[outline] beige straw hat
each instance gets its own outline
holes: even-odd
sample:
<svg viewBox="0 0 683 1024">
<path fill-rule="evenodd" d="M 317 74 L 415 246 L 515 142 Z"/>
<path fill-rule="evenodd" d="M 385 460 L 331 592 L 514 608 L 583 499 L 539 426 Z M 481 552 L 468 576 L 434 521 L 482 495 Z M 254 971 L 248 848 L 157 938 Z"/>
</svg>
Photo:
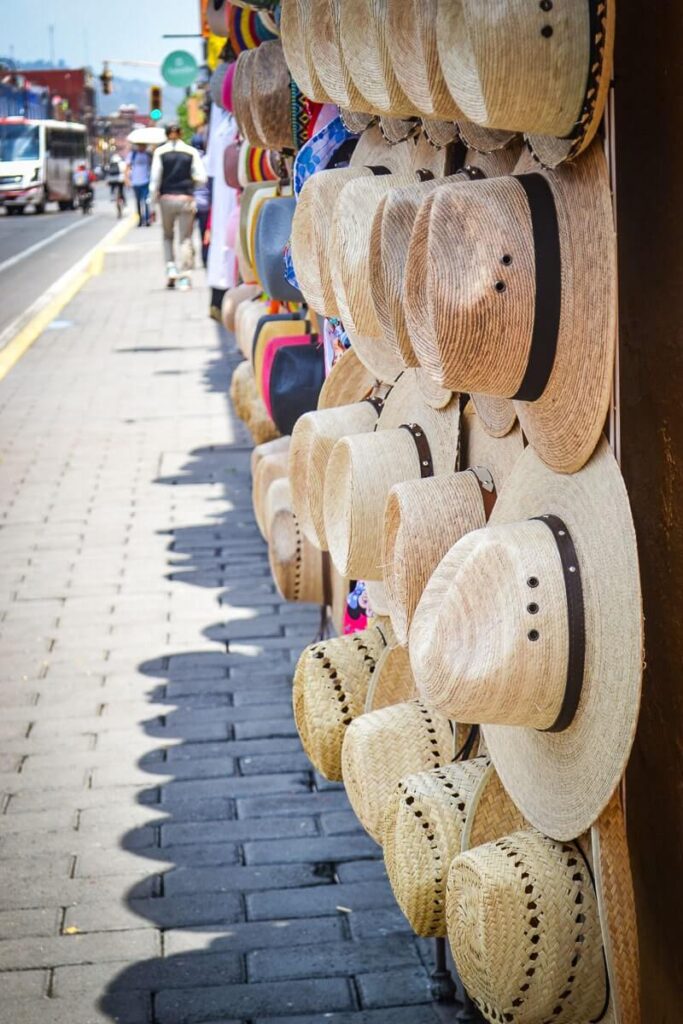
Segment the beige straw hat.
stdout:
<svg viewBox="0 0 683 1024">
<path fill-rule="evenodd" d="M 437 0 L 391 0 L 388 4 L 385 41 L 394 74 L 407 99 L 420 114 L 428 118 L 458 121 L 463 115 L 448 89 L 440 66 L 437 44 Z"/>
<path fill-rule="evenodd" d="M 323 560 L 323 554 L 304 537 L 292 507 L 291 494 L 288 478 L 280 478 L 273 481 L 268 490 L 266 500 L 266 533 L 269 545 L 269 560 L 271 571 L 279 593 L 286 601 L 326 604 L 330 594 L 325 595 Z"/>
<path fill-rule="evenodd" d="M 611 393 L 615 343 L 615 241 L 609 185 L 604 155 L 597 143 L 577 160 L 554 171 L 541 171 L 445 186 L 427 197 L 417 215 L 409 247 L 405 280 L 405 312 L 419 364 L 443 387 L 513 399 L 525 434 L 547 464 L 559 472 L 576 472 L 590 456 L 602 431 Z"/>
<path fill-rule="evenodd" d="M 330 102 L 330 98 L 323 88 L 311 57 L 309 41 L 311 32 L 312 4 L 309 0 L 282 0 L 280 30 L 285 58 L 291 74 L 303 94 L 309 98 L 322 103 Z"/>
<path fill-rule="evenodd" d="M 330 780 L 341 781 L 341 753 L 344 736 L 353 719 L 365 711 L 368 692 L 375 673 L 382 674 L 381 657 L 387 647 L 394 642 L 389 620 L 375 619 L 365 630 L 310 645 L 301 653 L 294 676 L 293 693 L 294 717 L 304 749 L 317 770 Z M 397 702 L 413 695 L 395 686 L 396 675 L 389 669 L 379 681 L 379 691 L 393 693 Z M 391 667 L 392 661 L 384 663 Z"/>
<path fill-rule="evenodd" d="M 255 129 L 258 137 L 263 140 L 265 147 L 278 150 L 292 149 L 294 144 L 292 129 L 290 75 L 285 58 L 281 41 L 277 39 L 264 42 L 253 51 L 255 55 L 252 66 L 251 93 L 251 110 Z"/>
<path fill-rule="evenodd" d="M 340 572 L 352 578 L 382 580 L 382 535 L 384 506 L 391 487 L 400 481 L 453 473 L 457 460 L 460 412 L 458 397 L 453 397 L 445 408 L 435 409 L 426 401 L 417 386 L 413 386 L 404 399 L 398 397 L 404 390 L 390 392 L 374 432 L 344 437 L 337 442 L 329 457 L 326 470 L 323 503 L 325 534 L 332 559 Z M 401 380 L 404 385 L 419 377 L 420 371 L 406 370 Z"/>
<path fill-rule="evenodd" d="M 467 148 L 483 154 L 490 154 L 516 143 L 520 137 L 514 132 L 482 127 L 461 119 L 458 123 L 458 135 Z"/>
<path fill-rule="evenodd" d="M 268 512 L 267 499 L 270 487 L 275 480 L 287 478 L 289 453 L 286 449 L 262 456 L 258 462 L 253 473 L 252 486 L 252 501 L 255 518 L 260 531 L 264 539 L 268 540 Z"/>
<path fill-rule="evenodd" d="M 222 303 L 221 316 L 224 327 L 231 332 L 235 332 L 235 319 L 238 306 L 243 302 L 256 298 L 261 294 L 262 290 L 260 286 L 256 284 L 243 284 L 231 288 L 226 291 Z"/>
<path fill-rule="evenodd" d="M 251 363 L 254 336 L 258 322 L 262 317 L 268 315 L 271 307 L 270 302 L 256 298 L 241 302 L 235 313 L 235 335 L 236 345 L 246 360 Z"/>
<path fill-rule="evenodd" d="M 269 416 L 257 390 L 251 363 L 245 361 L 239 364 L 233 372 L 230 384 L 230 397 L 237 416 L 244 421 L 252 436 L 254 443 L 258 445 L 279 437 L 279 432 Z"/>
<path fill-rule="evenodd" d="M 420 112 L 407 98 L 400 85 L 393 67 L 388 45 L 389 26 L 388 15 L 390 0 L 336 0 L 339 11 L 342 58 L 363 101 L 355 109 L 376 112 L 394 117 L 409 117 Z M 353 110 L 354 104 L 348 104 Z"/>
<path fill-rule="evenodd" d="M 387 795 L 384 820 L 384 856 L 390 883 L 398 903 L 416 934 L 427 937 L 446 936 L 446 888 L 450 864 L 463 849 L 501 836 L 513 829 L 523 827 L 525 822 L 506 794 L 487 757 L 481 756 L 428 770 L 423 769 L 403 776 Z"/>
<path fill-rule="evenodd" d="M 520 457 L 503 487 L 486 528 L 467 534 L 450 549 L 434 572 L 416 609 L 408 638 L 411 659 L 423 700 L 458 720 L 481 723 L 488 749 L 505 787 L 530 823 L 557 840 L 575 837 L 589 827 L 606 804 L 625 768 L 634 736 L 640 697 L 643 647 L 641 598 L 635 535 L 627 495 L 619 469 L 604 438 L 585 467 L 572 476 L 552 473 L 529 447 Z"/>
<path fill-rule="evenodd" d="M 289 450 L 291 439 L 288 435 L 286 435 L 258 445 L 253 448 L 250 459 L 250 467 L 253 480 L 260 462 L 267 456 L 287 453 Z"/>
<path fill-rule="evenodd" d="M 330 100 L 345 109 L 371 112 L 354 83 L 341 51 L 340 24 L 340 0 L 310 0 L 310 16 L 307 25 L 307 34 L 308 58 L 315 68 L 323 90 Z"/>
<path fill-rule="evenodd" d="M 345 736 L 342 751 L 342 774 L 348 797 L 359 820 L 367 832 L 379 843 L 383 842 L 385 813 L 388 801 L 400 780 L 409 773 L 440 767 L 453 760 L 454 750 L 453 730 L 448 718 L 439 712 L 433 712 L 418 699 L 399 703 L 359 716 L 349 727 Z"/>
<path fill-rule="evenodd" d="M 389 613 L 398 641 L 405 644 L 415 610 L 432 573 L 448 550 L 465 534 L 484 526 L 506 479 L 524 450 L 521 431 L 518 426 L 505 437 L 495 440 L 484 429 L 472 405 L 468 404 L 462 415 L 460 472 L 427 479 L 405 481 L 394 486 L 389 493 L 385 507 L 382 561 Z"/>
<path fill-rule="evenodd" d="M 491 156 L 483 156 L 473 152 L 467 152 L 464 167 L 457 173 L 446 178 L 435 178 L 418 183 L 414 181 L 407 187 L 392 189 L 365 211 L 371 225 L 366 266 L 361 268 L 365 273 L 365 294 L 369 293 L 366 302 L 373 307 L 375 334 L 382 333 L 387 342 L 406 366 L 418 366 L 418 360 L 414 352 L 403 306 L 405 270 L 412 231 L 421 202 L 445 184 L 461 184 L 469 179 L 473 168 L 487 177 L 495 177 L 510 173 L 514 167 L 519 153 L 518 147 L 510 147 Z M 414 274 L 424 273 L 424 267 L 414 266 Z"/>
<path fill-rule="evenodd" d="M 389 611 L 386 592 L 383 582 L 369 580 L 365 582 L 367 596 L 370 608 L 372 609 L 373 614 L 385 617 L 389 616 Z"/>
<path fill-rule="evenodd" d="M 353 349 L 347 349 L 339 359 L 335 362 L 325 380 L 318 399 L 318 409 L 323 410 L 348 405 L 368 397 L 377 380 L 361 362 Z"/>
<path fill-rule="evenodd" d="M 263 148 L 267 148 L 265 141 L 259 133 L 255 121 L 252 100 L 252 87 L 254 76 L 255 63 L 257 59 L 259 48 L 245 50 L 239 54 L 234 74 L 232 92 L 233 111 L 242 137 L 251 145 Z"/>
<path fill-rule="evenodd" d="M 577 844 L 556 842 L 533 831 L 518 831 L 458 855 L 451 864 L 447 885 L 446 910 L 449 940 L 458 972 L 470 997 L 488 1021 L 533 1024 L 550 1021 L 567 1024 L 585 1024 L 602 1018 L 609 997 L 597 901 L 589 865 Z"/>
<path fill-rule="evenodd" d="M 531 6 L 523 0 L 511 0 L 498 9 L 474 0 L 455 0 L 439 4 L 437 37 L 442 70 L 453 97 L 469 120 L 483 126 L 525 132 L 535 136 L 554 136 L 540 144 L 552 163 L 575 156 L 591 142 L 602 115 L 611 77 L 616 0 L 592 0 L 588 3 L 552 4 L 552 0 Z"/>
</svg>

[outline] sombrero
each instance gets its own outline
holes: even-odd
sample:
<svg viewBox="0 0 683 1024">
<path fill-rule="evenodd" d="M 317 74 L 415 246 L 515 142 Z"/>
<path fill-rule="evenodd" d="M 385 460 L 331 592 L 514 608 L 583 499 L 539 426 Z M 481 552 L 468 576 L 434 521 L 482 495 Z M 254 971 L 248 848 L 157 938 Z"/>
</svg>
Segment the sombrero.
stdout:
<svg viewBox="0 0 683 1024">
<path fill-rule="evenodd" d="M 604 438 L 585 467 L 574 475 L 553 474 L 530 447 L 518 460 L 499 495 L 487 527 L 466 535 L 451 548 L 434 572 L 417 607 L 408 638 L 411 659 L 423 700 L 457 719 L 482 724 L 487 747 L 504 785 L 530 823 L 557 840 L 575 837 L 588 828 L 605 806 L 625 768 L 634 736 L 640 698 L 643 647 L 641 598 L 635 535 L 626 491 L 619 469 Z"/>
<path fill-rule="evenodd" d="M 228 331 L 235 332 L 235 320 L 238 307 L 241 303 L 258 297 L 262 293 L 258 284 L 241 284 L 228 289 L 223 297 L 221 314 L 223 324 Z"/>
<path fill-rule="evenodd" d="M 464 535 L 485 525 L 501 489 L 523 450 L 522 431 L 517 427 L 504 438 L 494 439 L 484 430 L 473 406 L 469 403 L 461 417 L 461 472 L 420 480 L 410 480 L 395 485 L 389 493 L 385 507 L 382 562 L 390 616 L 398 641 L 406 644 L 414 612 L 432 573 L 448 550 Z"/>
<path fill-rule="evenodd" d="M 264 539 L 268 540 L 268 512 L 267 499 L 271 485 L 275 480 L 287 478 L 288 456 L 289 445 L 282 450 L 277 449 L 259 459 L 253 471 L 252 484 L 252 502 L 255 518 L 260 531 Z"/>
<path fill-rule="evenodd" d="M 396 686 L 396 675 L 391 669 L 391 660 L 383 662 L 390 668 L 385 673 L 382 668 L 382 655 L 394 642 L 389 620 L 376 618 L 365 630 L 310 645 L 302 652 L 295 671 L 292 697 L 295 721 L 304 749 L 317 770 L 330 780 L 341 781 L 341 755 L 343 738 L 353 719 L 365 711 L 369 688 L 376 672 L 375 686 L 381 695 L 387 689 L 396 702 L 413 696 L 411 691 L 407 693 Z"/>
<path fill-rule="evenodd" d="M 291 75 L 303 93 L 308 97 L 321 103 L 330 102 L 330 98 L 325 91 L 320 81 L 314 64 L 310 56 L 310 47 L 312 8 L 311 0 L 283 0 L 281 11 L 281 36 L 285 56 Z"/>
<path fill-rule="evenodd" d="M 546 1021 L 570 1024 L 601 1020 L 607 1008 L 609 994 L 597 902 L 590 867 L 578 843 L 559 843 L 533 831 L 517 831 L 458 855 L 451 863 L 447 884 L 446 911 L 449 941 L 460 978 L 473 1001 L 487 1021 L 535 1024 Z"/>
<path fill-rule="evenodd" d="M 456 0 L 439 4 L 437 37 L 442 69 L 452 95 L 470 121 L 489 127 L 519 131 L 530 134 L 542 160 L 552 165 L 575 156 L 591 142 L 602 115 L 611 77 L 616 0 L 591 0 L 587 3 L 555 4 L 550 0 L 531 6 L 523 0 L 514 0 L 495 10 L 477 0 Z"/>
<path fill-rule="evenodd" d="M 391 486 L 402 481 L 452 473 L 456 465 L 460 416 L 458 397 L 452 398 L 445 407 L 436 409 L 422 395 L 418 383 L 421 371 L 406 370 L 400 379 L 402 387 L 389 393 L 374 433 L 340 438 L 330 454 L 326 470 L 323 503 L 325 534 L 333 561 L 342 574 L 353 578 L 382 579 L 381 550 L 384 506 Z M 403 399 L 404 386 L 409 393 Z"/>
<path fill-rule="evenodd" d="M 285 477 L 276 479 L 269 486 L 266 498 L 265 518 L 270 568 L 279 593 L 285 600 L 293 602 L 306 602 L 320 604 L 324 601 L 323 557 L 320 551 L 308 542 L 302 533 L 292 506 L 289 482 Z"/>
<path fill-rule="evenodd" d="M 321 410 L 347 405 L 361 400 L 369 395 L 376 382 L 374 377 L 359 360 L 353 349 L 348 349 L 334 364 L 327 376 L 320 395 L 318 406 Z"/>
<path fill-rule="evenodd" d="M 404 774 L 385 798 L 383 831 L 385 864 L 395 898 L 414 931 L 425 938 L 446 936 L 446 887 L 450 863 L 463 849 L 501 836 L 514 829 L 523 827 L 525 822 L 506 794 L 487 757 L 480 757 Z"/>
<path fill-rule="evenodd" d="M 387 20 L 385 40 L 393 71 L 403 92 L 416 111 L 427 118 L 457 121 L 463 116 L 447 87 L 439 62 L 437 43 L 437 14 L 438 0 L 390 0 L 386 14 Z"/>
<path fill-rule="evenodd" d="M 336 0 L 339 9 L 342 58 L 363 101 L 357 108 L 396 117 L 411 116 L 419 112 L 406 96 L 401 87 L 393 67 L 387 41 L 390 30 L 388 19 L 389 0 Z"/>
<path fill-rule="evenodd" d="M 379 843 L 383 842 L 385 813 L 388 801 L 399 781 L 407 774 L 448 764 L 453 759 L 454 751 L 453 731 L 449 719 L 439 712 L 433 712 L 419 700 L 401 702 L 363 715 L 354 720 L 347 729 L 342 748 L 342 774 L 348 798 L 359 820 L 367 832 Z"/>
<path fill-rule="evenodd" d="M 524 433 L 548 465 L 560 472 L 574 472 L 584 464 L 597 444 L 609 405 L 615 345 L 615 239 L 607 168 L 601 147 L 597 143 L 575 161 L 558 169 L 469 182 L 440 188 L 423 202 L 416 219 L 408 253 L 405 283 L 405 310 L 416 357 L 428 373 L 444 387 L 514 399 Z"/>
</svg>

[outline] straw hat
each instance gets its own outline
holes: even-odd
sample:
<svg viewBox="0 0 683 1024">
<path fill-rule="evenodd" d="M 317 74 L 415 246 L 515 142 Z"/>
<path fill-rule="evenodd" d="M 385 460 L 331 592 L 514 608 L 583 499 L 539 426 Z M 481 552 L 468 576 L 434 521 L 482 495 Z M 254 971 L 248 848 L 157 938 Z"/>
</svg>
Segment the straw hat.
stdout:
<svg viewBox="0 0 683 1024">
<path fill-rule="evenodd" d="M 347 405 L 361 400 L 369 395 L 376 381 L 374 377 L 360 361 L 353 349 L 348 349 L 333 365 L 325 380 L 319 399 L 318 409 L 328 409 Z"/>
<path fill-rule="evenodd" d="M 280 40 L 273 40 L 262 43 L 254 52 L 255 56 L 252 65 L 251 98 L 251 107 L 254 124 L 258 137 L 262 139 L 267 147 L 280 150 L 293 148 L 293 141 L 291 111 L 291 79 Z"/>
<path fill-rule="evenodd" d="M 459 425 L 459 400 L 453 397 L 445 408 L 435 409 L 425 399 L 417 385 L 420 371 L 406 370 L 401 378 L 401 389 L 390 392 L 374 433 L 342 437 L 333 448 L 327 464 L 323 502 L 325 533 L 332 559 L 340 572 L 353 578 L 382 579 L 381 550 L 384 505 L 391 487 L 400 481 L 453 472 L 457 460 Z M 403 393 L 412 382 L 412 386 L 403 399 Z"/>
<path fill-rule="evenodd" d="M 642 611 L 635 535 L 624 482 L 606 440 L 602 439 L 588 465 L 572 476 L 552 473 L 529 447 L 519 459 L 501 491 L 487 527 L 466 535 L 450 549 L 431 577 L 415 613 L 409 635 L 411 660 L 424 700 L 459 720 L 481 723 L 488 748 L 505 787 L 531 823 L 552 838 L 568 839 L 587 829 L 606 804 L 625 768 L 634 735 L 640 697 L 642 662 Z"/>
<path fill-rule="evenodd" d="M 289 451 L 291 439 L 289 436 L 281 436 L 271 441 L 260 444 L 253 448 L 250 459 L 250 466 L 252 478 L 254 477 L 259 463 L 266 457 L 270 455 L 283 454 Z"/>
<path fill-rule="evenodd" d="M 421 364 L 442 386 L 514 399 L 525 436 L 548 464 L 559 472 L 574 472 L 585 463 L 598 441 L 609 405 L 615 344 L 615 239 L 605 157 L 597 143 L 579 159 L 558 169 L 447 186 L 427 197 L 418 213 L 411 238 L 405 284 L 405 310 L 415 352 Z"/>
<path fill-rule="evenodd" d="M 438 0 L 392 0 L 388 3 L 385 41 L 394 74 L 410 104 L 424 117 L 456 121 L 463 115 L 449 91 L 440 68 L 437 46 L 437 14 Z"/>
<path fill-rule="evenodd" d="M 466 154 L 464 168 L 450 177 L 411 183 L 408 187 L 394 189 L 382 196 L 372 209 L 367 211 L 371 219 L 366 286 L 375 315 L 376 333 L 382 332 L 386 340 L 406 366 L 418 366 L 403 306 L 404 282 L 409 245 L 416 216 L 423 200 L 445 184 L 461 184 L 469 179 L 471 167 L 487 177 L 495 177 L 512 172 L 518 156 L 518 148 L 512 147 L 491 156 L 485 156 L 472 152 Z M 424 275 L 424 267 L 414 266 L 413 273 Z"/>
<path fill-rule="evenodd" d="M 245 423 L 252 436 L 254 443 L 258 444 L 272 440 L 280 436 L 277 428 L 269 416 L 256 388 L 252 365 L 245 361 L 236 367 L 231 378 L 230 389 L 230 396 L 236 413 Z"/>
<path fill-rule="evenodd" d="M 230 6 L 227 0 L 207 0 L 206 9 L 206 16 L 207 22 L 212 33 L 222 38 L 226 38 L 228 33 L 227 22 L 227 12 Z"/>
<path fill-rule="evenodd" d="M 383 581 L 365 580 L 366 592 L 370 608 L 372 609 L 373 614 L 385 617 L 389 615 L 386 592 Z"/>
<path fill-rule="evenodd" d="M 514 132 L 483 127 L 461 119 L 458 123 L 458 133 L 462 141 L 468 148 L 483 154 L 490 154 L 507 147 L 517 141 L 519 136 Z"/>
<path fill-rule="evenodd" d="M 361 111 L 368 111 L 368 104 L 355 85 L 341 51 L 340 17 L 342 4 L 337 0 L 309 0 L 309 19 L 306 37 L 309 66 L 314 66 L 323 91 L 330 101 L 343 108 Z"/>
<path fill-rule="evenodd" d="M 223 324 L 228 331 L 235 332 L 235 321 L 237 309 L 241 303 L 258 297 L 261 293 L 261 289 L 259 285 L 243 284 L 228 289 L 223 297 L 221 314 Z"/>
<path fill-rule="evenodd" d="M 389 612 L 398 641 L 406 644 L 414 612 L 431 575 L 445 554 L 462 536 L 485 525 L 496 498 L 523 450 L 522 431 L 517 427 L 504 438 L 494 439 L 487 434 L 469 403 L 461 418 L 462 437 L 460 466 L 463 471 L 429 479 L 405 481 L 394 486 L 389 493 L 385 507 L 382 561 Z"/>
<path fill-rule="evenodd" d="M 390 0 L 337 0 L 340 18 L 340 34 L 342 57 L 363 100 L 357 108 L 396 117 L 408 117 L 420 112 L 407 98 L 400 85 L 393 66 L 387 40 L 390 33 L 388 18 Z"/>
<path fill-rule="evenodd" d="M 310 0 L 283 0 L 281 10 L 281 21 L 280 26 L 282 42 L 285 58 L 291 74 L 300 89 L 307 97 L 322 103 L 330 102 L 330 98 L 322 86 L 314 64 L 310 57 L 310 48 L 309 44 L 312 7 Z"/>
<path fill-rule="evenodd" d="M 487 1020 L 531 1024 L 550 1020 L 574 1024 L 601 1019 L 607 1003 L 608 991 L 597 901 L 589 866 L 577 844 L 556 842 L 532 831 L 519 831 L 461 854 L 452 861 L 448 878 L 446 908 L 449 940 L 458 972 L 470 997 Z"/>
<path fill-rule="evenodd" d="M 253 341 L 258 323 L 263 317 L 269 315 L 271 305 L 268 301 L 256 298 L 242 301 L 237 308 L 235 315 L 235 339 L 237 347 L 244 357 L 250 362 L 253 348 Z"/>
<path fill-rule="evenodd" d="M 419 700 L 403 702 L 364 714 L 351 723 L 345 735 L 342 751 L 342 773 L 348 797 L 359 820 L 367 832 L 379 843 L 383 842 L 385 813 L 389 799 L 400 780 L 409 773 L 439 767 L 452 761 L 454 750 L 453 730 L 447 717 L 438 712 L 433 712 Z"/>
<path fill-rule="evenodd" d="M 308 542 L 303 535 L 292 506 L 289 482 L 286 478 L 274 479 L 267 491 L 265 521 L 269 547 L 269 565 L 279 593 L 286 601 L 322 604 L 325 600 L 323 570 L 323 557 L 320 551 Z"/>
<path fill-rule="evenodd" d="M 243 51 L 237 58 L 232 87 L 232 101 L 233 111 L 242 137 L 252 145 L 267 149 L 267 144 L 258 132 L 254 118 L 252 104 L 252 86 L 255 64 L 260 47 Z"/>
<path fill-rule="evenodd" d="M 375 619 L 365 630 L 310 645 L 302 652 L 295 671 L 293 687 L 293 705 L 295 721 L 305 750 L 316 769 L 330 780 L 341 781 L 341 753 L 344 736 L 353 719 L 364 712 L 373 673 L 381 671 L 380 659 L 386 647 L 393 644 L 393 636 L 389 620 Z M 380 685 L 381 689 L 392 685 L 393 679 L 390 674 Z M 398 692 L 395 699 L 401 700 L 410 695 Z"/>
<path fill-rule="evenodd" d="M 260 531 L 264 539 L 268 539 L 268 514 L 267 497 L 272 483 L 276 480 L 287 477 L 288 460 L 289 456 L 287 447 L 284 451 L 277 450 L 260 458 L 253 472 L 252 487 L 252 501 L 255 518 Z"/>
<path fill-rule="evenodd" d="M 384 856 L 390 883 L 398 903 L 416 934 L 427 937 L 446 936 L 446 888 L 449 865 L 462 849 L 500 836 L 525 824 L 521 816 L 505 793 L 487 757 L 480 756 L 429 770 L 425 768 L 403 776 L 386 796 L 384 808 Z"/>
<path fill-rule="evenodd" d="M 616 4 L 613 0 L 563 5 L 548 3 L 529 5 L 522 0 L 511 0 L 500 11 L 474 0 L 439 4 L 437 37 L 442 70 L 453 97 L 471 122 L 493 128 L 507 129 L 556 138 L 542 143 L 553 164 L 575 156 L 591 142 L 602 115 L 611 76 Z"/>
</svg>

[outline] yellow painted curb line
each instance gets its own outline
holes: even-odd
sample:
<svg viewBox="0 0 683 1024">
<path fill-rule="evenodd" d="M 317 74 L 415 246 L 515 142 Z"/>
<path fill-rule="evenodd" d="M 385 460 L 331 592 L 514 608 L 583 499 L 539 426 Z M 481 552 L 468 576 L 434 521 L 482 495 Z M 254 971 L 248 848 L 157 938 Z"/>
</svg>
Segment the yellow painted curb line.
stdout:
<svg viewBox="0 0 683 1024">
<path fill-rule="evenodd" d="M 91 277 L 101 274 L 104 267 L 105 251 L 122 240 L 136 221 L 135 216 L 130 216 L 106 235 L 82 261 L 85 266 L 66 282 L 63 288 L 0 352 L 0 381 L 4 378 L 40 336 L 47 327 L 76 295 Z"/>
</svg>

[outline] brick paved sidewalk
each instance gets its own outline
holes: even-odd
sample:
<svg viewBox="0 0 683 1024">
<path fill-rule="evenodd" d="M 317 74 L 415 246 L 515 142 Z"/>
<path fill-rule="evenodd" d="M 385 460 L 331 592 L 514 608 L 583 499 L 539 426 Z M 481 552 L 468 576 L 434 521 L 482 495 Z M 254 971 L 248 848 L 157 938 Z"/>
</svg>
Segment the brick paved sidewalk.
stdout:
<svg viewBox="0 0 683 1024">
<path fill-rule="evenodd" d="M 251 515 L 248 437 L 229 411 L 226 396 L 234 359 L 229 341 L 207 317 L 208 296 L 201 284 L 189 295 L 164 290 L 158 230 L 132 234 L 0 386 L 0 794 L 0 1024 L 243 1022 L 291 1024 L 428 1024 L 439 1019 L 429 1001 L 428 947 L 414 941 L 392 899 L 377 847 L 360 831 L 342 790 L 314 776 L 296 737 L 290 709 L 291 668 L 316 629 L 317 610 L 282 604 L 270 580 L 266 552 Z"/>
</svg>

